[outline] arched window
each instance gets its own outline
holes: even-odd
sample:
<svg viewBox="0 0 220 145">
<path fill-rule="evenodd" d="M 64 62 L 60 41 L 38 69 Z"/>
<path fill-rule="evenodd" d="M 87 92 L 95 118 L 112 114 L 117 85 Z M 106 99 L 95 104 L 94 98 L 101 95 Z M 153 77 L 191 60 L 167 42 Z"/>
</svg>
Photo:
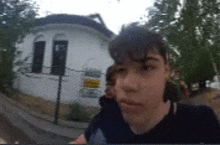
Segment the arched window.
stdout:
<svg viewBox="0 0 220 145">
<path fill-rule="evenodd" d="M 68 42 L 65 35 L 63 34 L 59 34 L 55 36 L 53 40 L 53 48 L 52 61 L 51 74 L 58 75 L 64 75 L 65 73 L 66 56 L 67 52 Z"/>
<path fill-rule="evenodd" d="M 46 44 L 45 37 L 41 35 L 37 37 L 36 37 L 34 41 L 34 52 L 33 57 L 32 72 L 35 73 L 40 73 L 42 72 L 42 68 L 44 55 L 45 47 Z"/>
</svg>

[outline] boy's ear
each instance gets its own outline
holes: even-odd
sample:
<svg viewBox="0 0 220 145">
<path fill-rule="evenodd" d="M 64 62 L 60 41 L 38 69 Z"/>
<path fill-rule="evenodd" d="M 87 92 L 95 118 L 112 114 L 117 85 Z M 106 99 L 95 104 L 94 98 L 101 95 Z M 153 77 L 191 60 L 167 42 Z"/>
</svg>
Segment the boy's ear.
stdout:
<svg viewBox="0 0 220 145">
<path fill-rule="evenodd" d="M 166 71 L 169 72 L 170 72 L 171 67 L 169 66 L 171 65 L 167 65 L 166 67 Z"/>
<path fill-rule="evenodd" d="M 165 70 L 168 75 L 170 75 L 171 66 L 170 66 L 168 62 L 165 66 Z"/>
<path fill-rule="evenodd" d="M 169 63 L 167 62 L 165 65 L 165 71 L 170 72 L 171 67 Z"/>
</svg>

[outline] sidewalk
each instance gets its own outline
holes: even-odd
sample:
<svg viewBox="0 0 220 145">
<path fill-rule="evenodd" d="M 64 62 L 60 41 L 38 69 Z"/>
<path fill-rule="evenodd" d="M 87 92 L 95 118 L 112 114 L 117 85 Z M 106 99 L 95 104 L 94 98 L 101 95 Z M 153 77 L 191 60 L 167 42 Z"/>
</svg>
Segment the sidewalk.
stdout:
<svg viewBox="0 0 220 145">
<path fill-rule="evenodd" d="M 22 129 L 22 128 L 17 125 L 19 125 L 15 120 L 13 117 L 14 115 L 18 116 L 24 120 L 28 123 L 39 129 L 52 133 L 65 137 L 74 139 L 78 137 L 80 134 L 84 132 L 88 125 L 88 123 L 82 123 L 70 121 L 60 120 L 58 120 L 58 125 L 57 125 L 53 123 L 54 119 L 55 118 L 51 117 L 45 115 L 39 114 L 33 111 L 19 103 L 6 97 L 4 94 L 0 93 L 0 112 L 4 113 L 10 120 L 11 121 L 18 127 Z"/>
</svg>

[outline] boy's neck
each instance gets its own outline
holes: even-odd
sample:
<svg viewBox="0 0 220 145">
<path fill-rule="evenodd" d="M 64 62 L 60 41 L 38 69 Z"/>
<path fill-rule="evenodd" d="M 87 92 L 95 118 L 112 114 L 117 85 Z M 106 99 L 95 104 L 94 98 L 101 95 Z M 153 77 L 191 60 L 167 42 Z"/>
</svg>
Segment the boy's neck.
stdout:
<svg viewBox="0 0 220 145">
<path fill-rule="evenodd" d="M 154 111 L 155 112 L 150 115 L 143 115 L 147 117 L 139 116 L 145 121 L 139 124 L 137 123 L 135 124 L 129 125 L 133 133 L 138 134 L 143 134 L 150 131 L 152 129 L 159 123 L 163 120 L 163 119 L 169 112 L 171 104 L 170 101 L 166 101 L 168 102 L 164 103 Z"/>
</svg>

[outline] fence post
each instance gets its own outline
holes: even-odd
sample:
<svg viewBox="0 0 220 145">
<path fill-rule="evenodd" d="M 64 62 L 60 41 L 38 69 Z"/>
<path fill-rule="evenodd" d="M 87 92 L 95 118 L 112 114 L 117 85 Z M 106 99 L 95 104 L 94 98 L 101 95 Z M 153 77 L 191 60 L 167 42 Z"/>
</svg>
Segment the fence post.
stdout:
<svg viewBox="0 0 220 145">
<path fill-rule="evenodd" d="M 59 111 L 60 103 L 60 98 L 62 83 L 62 74 L 60 70 L 59 79 L 58 88 L 57 99 L 55 111 L 55 118 L 54 123 L 57 124 L 58 124 Z"/>
<path fill-rule="evenodd" d="M 65 69 L 64 65 L 61 64 L 63 63 L 60 63 L 59 68 L 59 79 L 58 88 L 57 99 L 55 111 L 55 117 L 54 124 L 58 124 L 59 113 L 60 103 L 60 99 L 62 84 L 62 78 L 63 72 L 62 74 L 64 67 Z M 62 59 L 60 56 L 60 61 Z"/>
</svg>

